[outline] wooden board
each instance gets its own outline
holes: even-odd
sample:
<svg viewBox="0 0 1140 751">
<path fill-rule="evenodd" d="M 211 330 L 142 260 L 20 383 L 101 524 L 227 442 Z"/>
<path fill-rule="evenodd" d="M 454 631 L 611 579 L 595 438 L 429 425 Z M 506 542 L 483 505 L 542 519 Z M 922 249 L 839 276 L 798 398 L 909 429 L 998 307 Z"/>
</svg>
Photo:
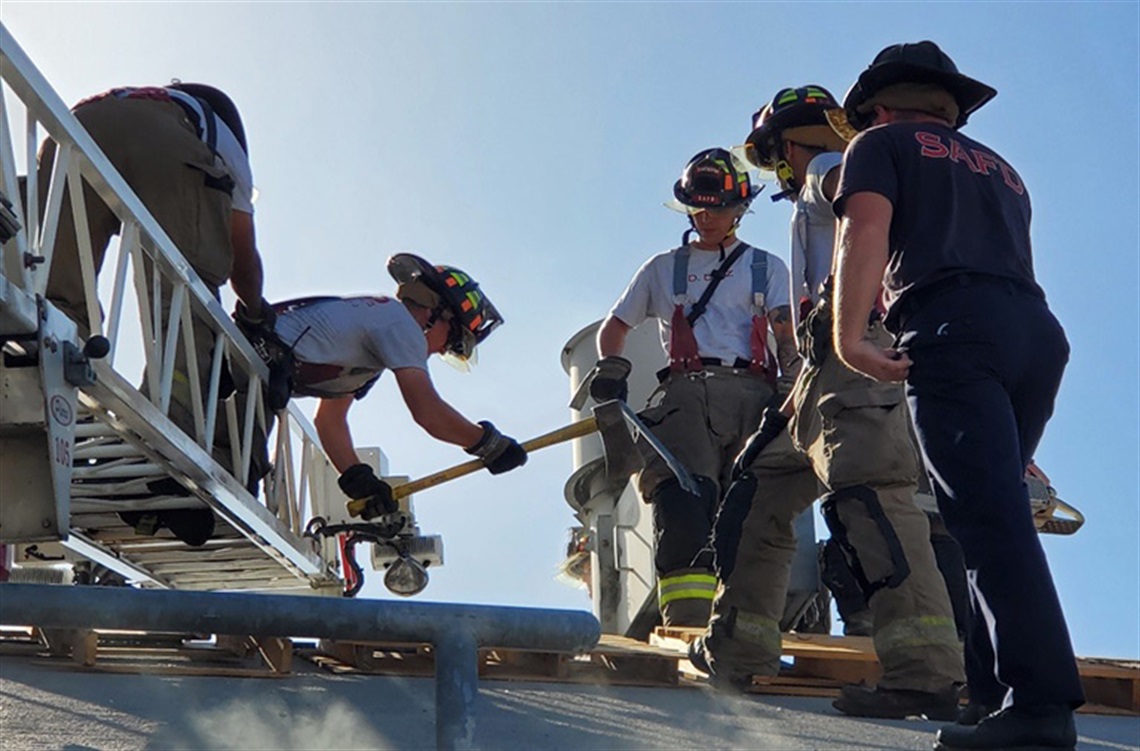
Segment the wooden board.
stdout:
<svg viewBox="0 0 1140 751">
<path fill-rule="evenodd" d="M 155 633 L 77 629 L 44 629 L 37 632 L 42 640 L 34 653 L 57 657 L 67 657 L 87 669 L 104 672 L 257 677 L 282 676 L 290 673 L 293 648 L 291 640 L 277 637 L 246 637 L 218 635 L 214 644 L 205 643 L 210 635 L 171 633 Z"/>
<path fill-rule="evenodd" d="M 871 638 L 787 633 L 782 638 L 783 657 L 792 659 L 792 664 L 775 678 L 756 676 L 747 692 L 756 693 L 813 696 L 836 696 L 842 684 L 864 682 L 874 685 L 882 676 Z M 1113 713 L 1140 714 L 1140 662 L 1095 658 L 1078 658 L 1078 667 L 1088 702 L 1080 711 L 1086 713 Z M 704 629 L 658 627 L 650 637 L 651 643 L 684 655 L 691 642 L 704 633 Z M 702 676 L 683 659 L 680 669 L 689 676 Z"/>
<path fill-rule="evenodd" d="M 68 657 L 90 671 L 240 677 L 280 677 L 289 675 L 294 648 L 290 639 L 218 635 L 215 644 L 204 643 L 210 635 L 145 633 L 120 631 L 7 629 L 0 631 L 0 654 L 51 654 Z M 478 652 L 479 675 L 486 679 L 667 687 L 708 685 L 704 675 L 691 666 L 687 658 L 688 644 L 703 633 L 702 629 L 657 628 L 648 643 L 605 634 L 595 649 L 581 655 L 489 647 Z M 754 676 L 747 693 L 799 696 L 835 697 L 844 683 L 877 682 L 881 673 L 870 638 L 784 633 L 781 651 L 790 661 L 777 677 Z M 347 642 L 322 640 L 317 648 L 298 649 L 297 653 L 324 669 L 338 673 L 419 676 L 434 675 L 434 656 L 428 644 L 377 642 Z M 1083 713 L 1140 715 L 1140 662 L 1097 658 L 1078 658 L 1078 667 L 1088 700 Z"/>
<path fill-rule="evenodd" d="M 480 649 L 478 659 L 479 677 L 496 680 L 517 680 L 615 685 L 674 686 L 678 683 L 678 655 L 632 639 L 606 635 L 601 640 L 597 648 L 583 655 L 492 647 Z M 317 650 L 298 650 L 301 656 L 332 672 L 389 675 L 410 675 L 429 676 L 434 674 L 434 659 L 430 646 L 371 642 L 347 642 L 323 640 Z"/>
<path fill-rule="evenodd" d="M 1086 698 L 1089 703 L 1084 709 L 1092 711 L 1091 707 L 1099 705 L 1124 710 L 1133 714 L 1140 714 L 1140 663 L 1130 661 L 1114 660 L 1099 658 L 1078 658 L 1078 668 Z"/>
</svg>

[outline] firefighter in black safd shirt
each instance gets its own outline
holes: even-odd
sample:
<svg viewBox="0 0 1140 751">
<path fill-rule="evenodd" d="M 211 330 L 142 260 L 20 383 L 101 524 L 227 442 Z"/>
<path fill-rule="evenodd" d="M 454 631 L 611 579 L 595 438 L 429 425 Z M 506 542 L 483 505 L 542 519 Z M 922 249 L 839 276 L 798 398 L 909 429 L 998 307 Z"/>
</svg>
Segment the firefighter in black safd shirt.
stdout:
<svg viewBox="0 0 1140 751">
<path fill-rule="evenodd" d="M 916 431 L 945 523 L 963 548 L 971 586 L 972 616 L 966 663 L 971 702 L 994 711 L 975 725 L 965 717 L 939 731 L 936 749 L 1075 748 L 1073 710 L 1084 700 L 1064 617 L 1032 519 L 1023 477 L 1051 414 L 1069 351 L 1063 329 L 1050 312 L 1033 273 L 1029 232 L 1030 206 L 1027 189 L 1015 170 L 991 149 L 957 132 L 969 115 L 996 95 L 995 89 L 959 73 L 952 60 L 930 41 L 884 48 L 849 91 L 843 105 L 847 123 L 833 121 L 837 131 L 860 132 L 846 151 L 834 209 L 841 223 L 834 335 L 837 351 L 847 365 L 878 380 L 904 381 Z M 896 348 L 885 350 L 863 337 L 882 285 L 887 327 L 896 337 Z"/>
</svg>

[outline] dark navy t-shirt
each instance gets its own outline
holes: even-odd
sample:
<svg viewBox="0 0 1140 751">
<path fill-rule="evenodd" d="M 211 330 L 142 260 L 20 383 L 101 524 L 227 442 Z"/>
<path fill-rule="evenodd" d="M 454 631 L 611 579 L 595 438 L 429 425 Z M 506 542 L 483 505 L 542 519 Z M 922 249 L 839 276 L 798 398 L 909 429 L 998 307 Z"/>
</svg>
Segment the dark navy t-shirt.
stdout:
<svg viewBox="0 0 1140 751">
<path fill-rule="evenodd" d="M 1031 213 L 1029 195 L 1019 175 L 994 151 L 946 126 L 935 123 L 896 123 L 868 129 L 851 142 L 845 154 L 834 208 L 837 216 L 843 216 L 847 196 L 868 190 L 886 197 L 893 205 L 885 283 L 888 317 L 899 301 L 928 285 L 963 272 L 986 274 L 1012 279 L 1033 293 L 1044 296 L 1034 278 L 1029 230 Z"/>
</svg>

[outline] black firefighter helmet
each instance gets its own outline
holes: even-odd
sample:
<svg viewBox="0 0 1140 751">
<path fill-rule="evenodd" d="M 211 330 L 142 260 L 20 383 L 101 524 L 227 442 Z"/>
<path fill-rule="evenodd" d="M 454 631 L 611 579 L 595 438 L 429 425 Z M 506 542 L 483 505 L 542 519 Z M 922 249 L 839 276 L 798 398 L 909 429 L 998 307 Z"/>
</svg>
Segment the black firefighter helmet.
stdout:
<svg viewBox="0 0 1140 751">
<path fill-rule="evenodd" d="M 823 151 L 843 152 L 846 144 L 830 127 L 827 112 L 842 108 L 834 96 L 822 86 L 809 84 L 798 88 L 785 88 L 778 91 L 772 99 L 753 115 L 751 132 L 746 140 L 745 155 L 752 164 L 762 169 L 774 170 L 780 158 L 780 148 L 784 138 Z"/>
<path fill-rule="evenodd" d="M 891 85 L 902 83 L 932 84 L 946 90 L 957 103 L 959 111 L 954 127 L 959 128 L 966 124 L 969 116 L 997 95 L 997 91 L 988 85 L 960 73 L 953 60 L 931 40 L 891 45 L 882 50 L 846 94 L 843 104 L 847 121 L 855 131 L 866 130 L 873 118 L 873 110 L 869 112 L 864 105 L 878 92 Z"/>
<path fill-rule="evenodd" d="M 759 191 L 755 190 L 746 168 L 738 164 L 728 150 L 721 148 L 712 148 L 700 152 L 689 160 L 673 190 L 675 200 L 668 202 L 667 206 L 683 213 L 693 214 L 706 209 L 719 209 L 740 206 L 747 207 Z"/>
<path fill-rule="evenodd" d="M 477 282 L 459 268 L 443 265 L 433 265 L 421 257 L 410 253 L 397 253 L 387 260 L 387 269 L 398 284 L 397 297 L 402 300 L 408 299 L 433 311 L 429 326 L 441 318 L 450 322 L 450 333 L 444 354 L 449 361 L 458 361 L 456 365 L 465 365 L 473 362 L 476 346 L 487 338 L 493 330 L 503 322 L 501 315 L 480 289 Z"/>
</svg>

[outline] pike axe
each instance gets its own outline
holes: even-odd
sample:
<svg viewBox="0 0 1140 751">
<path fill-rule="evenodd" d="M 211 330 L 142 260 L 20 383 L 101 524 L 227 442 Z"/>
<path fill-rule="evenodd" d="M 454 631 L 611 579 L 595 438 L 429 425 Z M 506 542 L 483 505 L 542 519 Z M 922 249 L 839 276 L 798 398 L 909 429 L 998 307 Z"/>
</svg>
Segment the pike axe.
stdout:
<svg viewBox="0 0 1140 751">
<path fill-rule="evenodd" d="M 685 469 L 647 428 L 633 410 L 621 400 L 612 400 L 594 406 L 592 416 L 528 440 L 520 445 L 527 453 L 598 432 L 602 441 L 607 477 L 618 480 L 624 480 L 644 467 L 644 459 L 637 445 L 642 442 L 660 456 L 685 490 L 695 495 L 699 494 L 699 489 L 689 473 Z M 419 491 L 427 489 L 472 473 L 484 468 L 482 460 L 472 460 L 391 488 L 393 499 L 398 500 Z M 366 505 L 366 499 L 347 501 L 346 508 L 350 516 L 359 517 Z"/>
</svg>

